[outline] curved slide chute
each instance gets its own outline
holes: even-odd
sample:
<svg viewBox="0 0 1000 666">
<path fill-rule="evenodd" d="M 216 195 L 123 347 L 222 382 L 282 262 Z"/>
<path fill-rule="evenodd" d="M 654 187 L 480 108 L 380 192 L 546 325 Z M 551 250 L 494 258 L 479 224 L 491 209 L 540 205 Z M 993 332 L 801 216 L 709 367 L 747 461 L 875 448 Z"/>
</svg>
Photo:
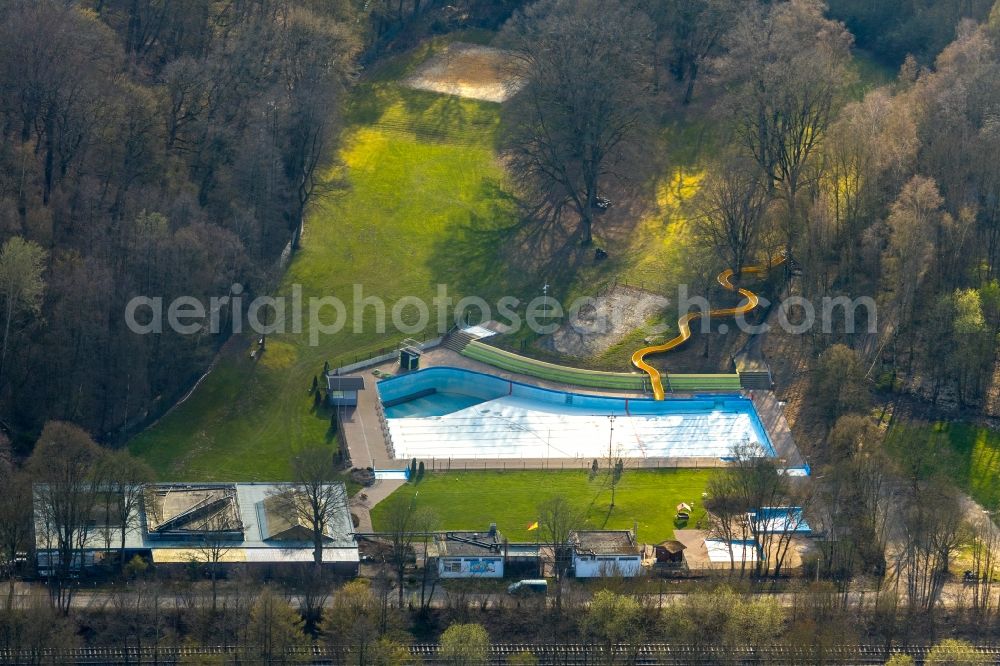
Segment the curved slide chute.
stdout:
<svg viewBox="0 0 1000 666">
<path fill-rule="evenodd" d="M 678 319 L 679 335 L 662 344 L 642 348 L 633 353 L 631 359 L 632 364 L 649 375 L 655 400 L 663 400 L 665 395 L 660 372 L 645 361 L 646 356 L 670 351 L 686 342 L 691 336 L 690 323 L 704 315 L 701 310 L 687 312 Z M 730 282 L 734 272 L 730 267 L 717 276 L 718 283 L 727 290 L 738 292 L 745 300 L 735 307 L 710 310 L 707 314 L 709 318 L 729 316 L 741 316 L 755 309 L 759 303 L 759 297 L 754 293 L 744 288 L 738 288 Z M 783 252 L 766 263 L 745 267 L 742 274 L 766 274 L 770 269 L 783 263 L 786 258 Z"/>
</svg>

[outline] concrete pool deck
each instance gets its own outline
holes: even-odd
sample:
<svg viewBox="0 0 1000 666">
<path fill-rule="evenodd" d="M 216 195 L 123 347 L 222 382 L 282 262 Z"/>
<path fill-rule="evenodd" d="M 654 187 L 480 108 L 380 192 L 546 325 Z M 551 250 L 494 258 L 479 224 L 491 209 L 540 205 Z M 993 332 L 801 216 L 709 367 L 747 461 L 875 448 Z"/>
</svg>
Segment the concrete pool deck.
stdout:
<svg viewBox="0 0 1000 666">
<path fill-rule="evenodd" d="M 365 389 L 358 392 L 358 406 L 347 410 L 342 420 L 342 428 L 352 463 L 356 467 L 371 467 L 377 469 L 395 469 L 405 467 L 409 461 L 395 458 L 388 437 L 374 371 L 403 375 L 395 362 L 386 362 L 351 374 L 365 379 Z M 594 390 L 547 381 L 501 370 L 463 356 L 444 347 L 437 347 L 423 352 L 421 367 L 449 366 L 482 373 L 532 386 L 588 395 L 649 398 L 648 394 L 624 391 Z M 779 402 L 770 391 L 743 391 L 744 395 L 750 397 L 776 455 L 787 468 L 803 468 L 805 464 L 795 445 Z M 585 469 L 590 467 L 592 458 L 448 458 L 423 459 L 430 470 Z M 722 467 L 727 464 L 717 456 L 705 457 L 677 457 L 629 458 L 629 466 L 635 468 L 705 468 Z"/>
</svg>

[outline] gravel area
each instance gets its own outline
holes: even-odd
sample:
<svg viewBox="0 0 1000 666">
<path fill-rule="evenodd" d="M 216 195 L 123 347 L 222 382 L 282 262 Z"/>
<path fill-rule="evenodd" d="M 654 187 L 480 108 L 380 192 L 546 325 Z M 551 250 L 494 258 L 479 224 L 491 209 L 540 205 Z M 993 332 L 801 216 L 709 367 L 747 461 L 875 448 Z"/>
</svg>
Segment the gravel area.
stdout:
<svg viewBox="0 0 1000 666">
<path fill-rule="evenodd" d="M 595 299 L 595 303 L 581 307 L 575 316 L 571 317 L 554 333 L 542 342 L 543 346 L 553 351 L 573 357 L 586 358 L 601 354 L 637 329 L 647 327 L 649 321 L 662 312 L 669 303 L 668 299 L 660 295 L 618 285 L 608 293 Z M 650 326 L 648 333 L 652 336 L 659 332 Z"/>
<path fill-rule="evenodd" d="M 430 58 L 418 67 L 414 73 L 402 82 L 412 88 L 498 103 L 503 102 L 521 87 L 520 79 L 513 73 L 513 59 L 508 52 L 492 47 L 461 43 L 452 43 L 442 52 Z"/>
</svg>

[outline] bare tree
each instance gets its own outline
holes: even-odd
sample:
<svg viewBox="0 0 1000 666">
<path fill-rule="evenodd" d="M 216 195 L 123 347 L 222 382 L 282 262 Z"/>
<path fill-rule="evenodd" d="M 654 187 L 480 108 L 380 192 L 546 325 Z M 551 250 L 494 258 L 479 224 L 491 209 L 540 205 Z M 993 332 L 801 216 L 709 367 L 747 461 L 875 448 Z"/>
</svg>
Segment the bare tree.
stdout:
<svg viewBox="0 0 1000 666">
<path fill-rule="evenodd" d="M 302 563 L 291 577 L 292 588 L 298 599 L 298 610 L 304 621 L 304 630 L 307 635 L 316 636 L 321 629 L 325 609 L 330 601 L 333 578 L 333 574 L 311 563 Z"/>
<path fill-rule="evenodd" d="M 797 199 L 805 180 L 807 167 L 824 138 L 844 89 L 851 77 L 847 67 L 850 57 L 851 35 L 842 24 L 824 18 L 825 6 L 819 0 L 791 0 L 787 2 L 764 5 L 756 3 L 747 8 L 727 39 L 728 53 L 721 61 L 721 73 L 731 93 L 727 102 L 727 111 L 734 116 L 739 137 L 774 186 L 779 187 L 786 201 L 785 238 L 787 251 L 791 251 L 799 226 Z"/>
<path fill-rule="evenodd" d="M 429 549 L 432 538 L 432 536 L 429 530 L 422 535 L 422 549 L 423 565 L 421 569 L 421 577 L 420 608 L 422 613 L 428 612 L 438 583 L 438 572 L 436 568 L 429 566 Z M 431 525 L 430 530 L 437 526 Z"/>
<path fill-rule="evenodd" d="M 162 587 L 158 582 L 146 581 L 139 581 L 114 586 L 109 595 L 109 601 L 104 613 L 108 626 L 102 630 L 107 639 L 113 640 L 126 650 L 134 649 L 139 652 L 144 648 L 157 647 L 163 636 L 165 630 L 161 604 Z"/>
<path fill-rule="evenodd" d="M 718 501 L 722 515 L 717 522 L 727 517 L 731 520 L 741 521 L 746 525 L 719 529 L 728 530 L 731 535 L 744 530 L 744 535 L 766 556 L 756 558 L 754 571 L 757 576 L 769 574 L 773 565 L 773 575 L 779 575 L 786 554 L 791 533 L 797 528 L 800 517 L 784 516 L 776 512 L 788 508 L 793 496 L 790 489 L 788 477 L 779 469 L 775 460 L 766 454 L 759 443 L 744 441 L 734 446 L 732 455 L 733 461 L 730 466 L 716 472 L 712 485 L 715 490 L 724 493 Z"/>
<path fill-rule="evenodd" d="M 892 203 L 887 221 L 891 234 L 885 258 L 886 269 L 883 277 L 895 293 L 894 304 L 900 323 L 910 321 L 915 306 L 917 290 L 928 272 L 930 266 L 936 231 L 942 224 L 942 220 L 947 214 L 941 209 L 944 201 L 934 180 L 923 176 L 915 176 L 903 185 L 896 200 Z"/>
<path fill-rule="evenodd" d="M 708 496 L 705 502 L 705 507 L 708 513 L 709 533 L 726 543 L 730 561 L 730 572 L 734 572 L 736 567 L 735 551 L 733 545 L 737 541 L 743 542 L 747 537 L 746 506 L 740 495 L 738 486 L 733 475 L 728 473 L 712 475 L 706 488 Z M 746 574 L 746 558 L 740 558 L 740 577 Z"/>
<path fill-rule="evenodd" d="M 324 184 L 317 174 L 331 153 L 329 146 L 338 129 L 339 118 L 336 112 L 340 107 L 352 61 L 358 46 L 355 36 L 342 25 L 303 8 L 294 8 L 290 13 L 285 32 L 286 44 L 283 66 L 288 95 L 287 150 L 284 163 L 290 180 L 296 189 L 296 205 L 294 224 L 300 223 L 307 205 Z"/>
<path fill-rule="evenodd" d="M 556 582 L 556 608 L 561 610 L 562 602 L 563 582 L 572 563 L 572 547 L 569 542 L 570 533 L 577 529 L 582 521 L 582 517 L 563 495 L 555 495 L 541 503 L 538 508 L 539 518 L 539 529 L 545 538 L 546 545 L 552 548 L 553 562 L 553 571 Z"/>
<path fill-rule="evenodd" d="M 86 566 L 84 551 L 89 542 L 93 514 L 101 487 L 98 471 L 102 451 L 83 430 L 65 422 L 50 422 L 45 426 L 28 463 L 34 482 L 33 490 L 35 513 L 41 519 L 35 521 L 44 532 L 43 538 L 49 548 L 54 547 L 56 558 L 53 564 L 50 549 L 48 563 L 49 579 L 57 606 L 64 614 L 68 613 L 74 590 L 71 583 L 75 571 Z"/>
<path fill-rule="evenodd" d="M 603 460 L 607 471 L 604 480 L 604 486 L 611 490 L 609 511 L 615 509 L 616 489 L 624 474 L 627 457 L 627 451 L 621 439 L 617 440 L 614 437 L 614 431 L 615 415 L 610 415 L 609 420 L 609 435 L 607 453 Z"/>
<path fill-rule="evenodd" d="M 3 301 L 3 324 L 2 345 L 0 345 L 0 383 L 2 383 L 11 335 L 17 317 L 22 314 L 37 315 L 40 309 L 42 297 L 45 287 L 43 276 L 44 265 L 47 254 L 43 248 L 35 242 L 25 240 L 17 235 L 8 239 L 0 249 L 0 295 Z"/>
<path fill-rule="evenodd" d="M 20 553 L 30 551 L 29 544 L 32 532 L 31 521 L 32 515 L 31 486 L 27 474 L 13 471 L 4 461 L 0 461 L 0 485 L 4 490 L 0 494 L 0 571 L 6 574 L 9 585 L 6 606 L 8 610 L 13 607 L 15 574 Z"/>
<path fill-rule="evenodd" d="M 851 578 L 856 571 L 873 576 L 880 584 L 886 571 L 886 555 L 890 517 L 894 505 L 890 479 L 892 464 L 881 447 L 882 434 L 870 417 L 854 414 L 840 417 L 828 437 L 827 457 L 830 461 L 822 471 L 823 481 L 818 488 L 825 508 L 816 518 L 814 527 L 821 528 L 830 536 L 821 547 L 826 574 L 840 582 L 842 591 L 846 592 Z"/>
<path fill-rule="evenodd" d="M 106 454 L 100 467 L 100 475 L 102 484 L 101 503 L 104 512 L 106 549 L 110 547 L 110 535 L 116 531 L 119 535 L 119 566 L 125 566 L 124 556 L 127 534 L 139 527 L 139 512 L 145 487 L 154 480 L 153 470 L 145 463 L 133 457 L 126 449 Z"/>
<path fill-rule="evenodd" d="M 540 0 L 515 16 L 504 29 L 503 38 L 515 52 L 524 86 L 504 108 L 505 151 L 512 174 L 525 190 L 558 211 L 567 205 L 578 215 L 584 244 L 592 242 L 592 227 L 600 190 L 612 177 L 624 177 L 624 160 L 630 145 L 638 139 L 648 100 L 647 79 L 648 42 L 653 28 L 646 17 L 629 6 L 595 0 Z"/>
<path fill-rule="evenodd" d="M 383 523 L 385 527 L 386 537 L 389 541 L 389 559 L 396 577 L 399 607 L 402 608 L 404 601 L 404 584 L 406 567 L 415 554 L 413 544 L 420 535 L 431 530 L 436 521 L 432 512 L 417 505 L 417 493 L 409 498 L 400 497 L 389 500 L 388 509 L 384 515 Z"/>
<path fill-rule="evenodd" d="M 233 526 L 229 518 L 223 513 L 216 513 L 205 519 L 199 527 L 196 544 L 192 556 L 193 562 L 202 564 L 207 568 L 210 580 L 212 604 L 211 609 L 214 614 L 218 609 L 218 580 L 222 570 L 222 566 L 228 555 L 238 544 L 229 534 Z"/>
<path fill-rule="evenodd" d="M 936 605 L 948 576 L 948 567 L 952 556 L 961 540 L 961 521 L 957 519 L 961 512 L 961 506 L 955 489 L 944 479 L 933 479 L 918 484 L 916 492 L 908 496 L 902 515 L 903 542 L 896 567 L 905 585 L 909 613 L 931 612 Z"/>
<path fill-rule="evenodd" d="M 744 266 L 756 247 L 769 202 L 768 187 L 766 176 L 753 161 L 734 157 L 724 160 L 712 174 L 699 194 L 698 214 L 695 220 L 695 231 L 705 244 L 712 248 L 732 271 L 737 282 Z"/>
<path fill-rule="evenodd" d="M 302 450 L 292 460 L 292 483 L 286 487 L 279 487 L 272 496 L 278 512 L 292 523 L 302 522 L 309 526 L 312 534 L 314 564 L 322 565 L 324 540 L 328 538 L 328 529 L 348 511 L 349 498 L 335 463 L 332 451 L 328 447 L 317 446 Z"/>
<path fill-rule="evenodd" d="M 972 559 L 971 580 L 972 610 L 980 620 L 975 626 L 982 626 L 997 610 L 994 595 L 998 570 L 998 557 L 1000 557 L 1000 531 L 993 522 L 989 514 L 984 514 L 969 525 L 969 543 Z"/>
<path fill-rule="evenodd" d="M 655 24 L 667 48 L 667 64 L 676 81 L 684 85 L 682 104 L 689 104 L 693 97 L 696 80 L 704 65 L 719 49 L 723 37 L 739 14 L 739 5 L 732 0 L 670 0 L 663 2 L 656 0 L 649 0 L 640 4 Z"/>
<path fill-rule="evenodd" d="M 813 377 L 813 388 L 814 402 L 830 425 L 846 414 L 863 411 L 869 402 L 868 386 L 865 380 L 864 367 L 858 352 L 842 344 L 835 344 L 824 350 L 817 361 Z"/>
</svg>

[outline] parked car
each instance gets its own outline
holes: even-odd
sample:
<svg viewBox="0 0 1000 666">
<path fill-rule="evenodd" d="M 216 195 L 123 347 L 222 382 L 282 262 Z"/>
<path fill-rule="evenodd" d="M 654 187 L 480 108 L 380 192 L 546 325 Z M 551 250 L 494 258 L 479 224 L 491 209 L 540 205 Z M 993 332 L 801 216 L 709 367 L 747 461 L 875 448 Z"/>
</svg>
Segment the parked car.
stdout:
<svg viewBox="0 0 1000 666">
<path fill-rule="evenodd" d="M 524 579 L 508 586 L 507 590 L 510 595 L 546 594 L 548 585 L 546 579 Z"/>
</svg>

